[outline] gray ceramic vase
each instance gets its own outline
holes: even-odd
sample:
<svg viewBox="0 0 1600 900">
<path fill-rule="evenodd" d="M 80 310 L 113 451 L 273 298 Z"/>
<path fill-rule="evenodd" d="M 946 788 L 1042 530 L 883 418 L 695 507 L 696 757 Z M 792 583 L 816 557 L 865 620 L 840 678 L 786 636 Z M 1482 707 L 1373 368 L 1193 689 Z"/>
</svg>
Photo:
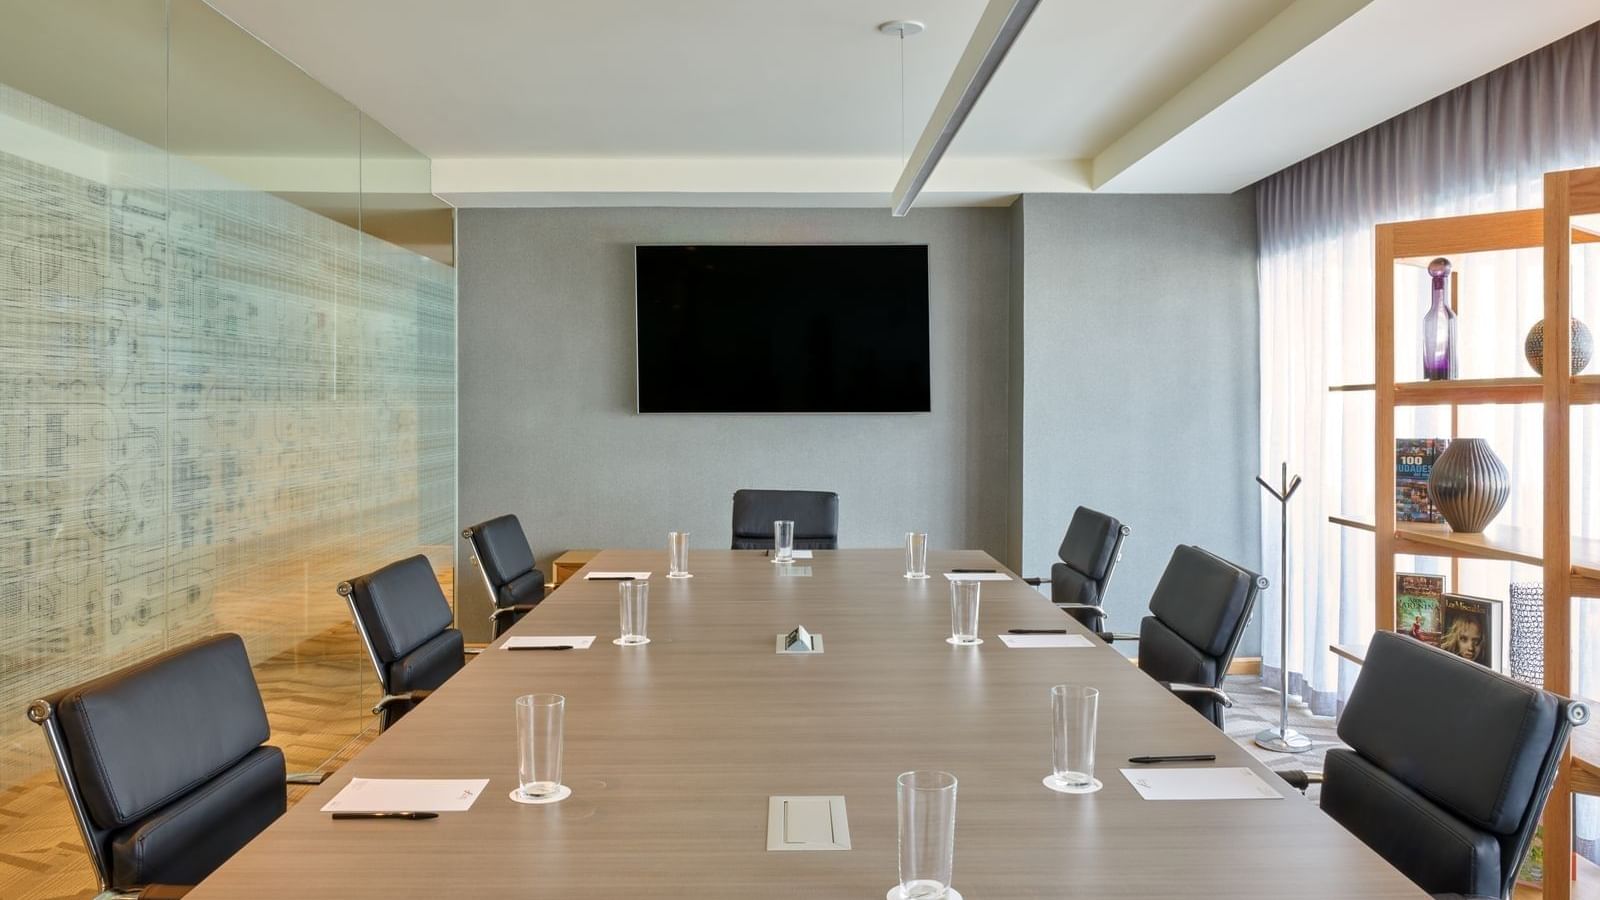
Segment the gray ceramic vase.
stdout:
<svg viewBox="0 0 1600 900">
<path fill-rule="evenodd" d="M 1481 533 L 1501 511 L 1509 498 L 1510 482 L 1508 469 L 1482 438 L 1460 438 L 1451 441 L 1446 449 L 1434 463 L 1428 482 L 1430 498 L 1454 531 L 1462 533 Z"/>
</svg>

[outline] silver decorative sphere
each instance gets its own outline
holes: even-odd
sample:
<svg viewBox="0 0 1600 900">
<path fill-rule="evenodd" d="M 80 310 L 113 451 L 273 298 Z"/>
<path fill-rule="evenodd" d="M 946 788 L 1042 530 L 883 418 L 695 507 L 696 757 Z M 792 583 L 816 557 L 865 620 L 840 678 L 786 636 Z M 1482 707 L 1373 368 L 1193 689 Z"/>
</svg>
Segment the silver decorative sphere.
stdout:
<svg viewBox="0 0 1600 900">
<path fill-rule="evenodd" d="M 1594 336 L 1588 327 L 1574 317 L 1571 321 L 1571 372 L 1574 376 L 1584 371 L 1593 359 L 1595 347 Z M 1543 375 L 1544 335 L 1545 322 L 1541 320 L 1532 327 L 1525 340 L 1525 355 L 1533 369 Z"/>
</svg>

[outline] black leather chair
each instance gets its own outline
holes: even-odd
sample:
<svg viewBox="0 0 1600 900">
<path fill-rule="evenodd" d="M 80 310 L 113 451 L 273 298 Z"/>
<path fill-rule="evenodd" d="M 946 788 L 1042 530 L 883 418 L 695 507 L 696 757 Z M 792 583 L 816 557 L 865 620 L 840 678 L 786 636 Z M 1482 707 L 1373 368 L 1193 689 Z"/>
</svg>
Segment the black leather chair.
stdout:
<svg viewBox="0 0 1600 900">
<path fill-rule="evenodd" d="M 338 584 L 338 593 L 348 601 L 357 630 L 373 664 L 383 695 L 371 711 L 380 717 L 380 730 L 387 729 L 464 665 L 465 653 L 462 632 L 452 627 L 452 612 L 426 556 L 417 555 L 385 566 L 369 574 Z"/>
<path fill-rule="evenodd" d="M 1122 544 L 1132 530 L 1116 518 L 1080 505 L 1074 513 L 1058 551 L 1058 561 L 1051 566 L 1051 602 L 1091 630 L 1098 632 L 1104 629 L 1105 617 L 1102 605 L 1116 565 L 1121 559 Z M 1025 583 L 1038 586 L 1044 581 L 1040 578 L 1024 578 Z"/>
<path fill-rule="evenodd" d="M 794 549 L 832 550 L 838 547 L 838 494 L 831 492 L 811 491 L 742 489 L 735 492 L 733 499 L 732 530 L 732 549 L 774 549 L 774 522 L 780 520 L 795 521 Z"/>
<path fill-rule="evenodd" d="M 41 726 L 102 891 L 113 896 L 177 896 L 207 876 L 286 811 L 285 760 L 279 748 L 263 745 L 269 737 L 268 719 L 241 638 L 224 633 L 163 654 L 31 704 L 27 716 Z"/>
<path fill-rule="evenodd" d="M 535 565 L 535 556 L 517 517 L 509 513 L 463 529 L 462 535 L 469 543 L 473 561 L 482 575 L 487 592 L 495 605 L 491 615 L 493 636 L 498 637 L 541 602 L 545 594 L 545 575 Z"/>
<path fill-rule="evenodd" d="M 1260 592 L 1268 586 L 1266 578 L 1190 544 L 1177 546 L 1150 600 L 1150 615 L 1142 620 L 1139 636 L 1100 633 L 1104 640 L 1135 640 L 1139 641 L 1138 666 L 1222 729 L 1225 709 L 1233 703 L 1221 686 Z"/>
<path fill-rule="evenodd" d="M 1399 634 L 1379 632 L 1371 640 L 1360 675 L 1338 723 L 1337 734 L 1350 749 L 1329 749 L 1320 777 L 1298 772 L 1281 772 L 1290 783 L 1303 788 L 1308 780 L 1321 781 L 1321 808 L 1423 889 L 1440 897 L 1509 897 L 1559 768 L 1572 727 L 1588 720 L 1586 706 L 1503 676 L 1460 657 Z M 1565 875 L 1565 853 L 1556 853 L 1553 875 Z"/>
</svg>

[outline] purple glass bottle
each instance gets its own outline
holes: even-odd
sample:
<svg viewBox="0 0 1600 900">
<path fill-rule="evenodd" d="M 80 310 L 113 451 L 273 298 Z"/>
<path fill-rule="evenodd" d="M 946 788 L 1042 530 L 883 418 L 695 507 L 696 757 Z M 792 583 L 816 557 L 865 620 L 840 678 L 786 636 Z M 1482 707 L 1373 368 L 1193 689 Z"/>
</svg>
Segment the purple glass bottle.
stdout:
<svg viewBox="0 0 1600 900">
<path fill-rule="evenodd" d="M 1432 280 L 1432 305 L 1423 322 L 1423 370 L 1425 380 L 1448 380 L 1456 378 L 1458 373 L 1457 354 L 1456 312 L 1449 306 L 1447 285 L 1451 269 L 1451 263 L 1446 258 L 1435 258 L 1427 267 Z"/>
</svg>

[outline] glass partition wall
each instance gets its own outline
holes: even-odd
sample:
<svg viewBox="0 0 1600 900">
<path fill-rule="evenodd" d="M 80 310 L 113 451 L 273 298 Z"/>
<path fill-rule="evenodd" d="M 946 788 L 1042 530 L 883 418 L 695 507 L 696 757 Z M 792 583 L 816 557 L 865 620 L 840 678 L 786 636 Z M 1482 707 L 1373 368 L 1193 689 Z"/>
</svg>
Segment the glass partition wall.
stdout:
<svg viewBox="0 0 1600 900">
<path fill-rule="evenodd" d="M 0 796 L 52 781 L 41 735 L 22 713 L 28 700 L 204 635 L 230 630 L 244 636 L 290 769 L 315 769 L 373 724 L 374 680 L 336 583 L 403 556 L 426 553 L 450 593 L 455 523 L 455 290 L 452 209 L 430 195 L 429 160 L 199 0 L 0 0 Z M 0 865 L 0 896 L 18 896 L 11 883 Z M 43 801 L 37 814 L 66 816 Z"/>
</svg>

